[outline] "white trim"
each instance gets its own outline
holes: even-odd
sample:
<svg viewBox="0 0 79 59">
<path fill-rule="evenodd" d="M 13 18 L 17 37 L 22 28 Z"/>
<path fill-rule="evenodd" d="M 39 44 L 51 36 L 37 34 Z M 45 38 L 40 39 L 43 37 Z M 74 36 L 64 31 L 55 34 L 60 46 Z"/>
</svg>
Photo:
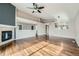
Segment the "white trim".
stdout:
<svg viewBox="0 0 79 59">
<path fill-rule="evenodd" d="M 0 23 L 0 27 L 7 27 L 12 28 L 16 28 L 16 26 L 7 25 L 1 24 Z"/>
<path fill-rule="evenodd" d="M 53 37 L 52 36 L 64 38 L 75 39 L 75 37 L 64 36 L 58 35 L 51 35 L 53 36 L 49 35 L 49 37 Z"/>
</svg>

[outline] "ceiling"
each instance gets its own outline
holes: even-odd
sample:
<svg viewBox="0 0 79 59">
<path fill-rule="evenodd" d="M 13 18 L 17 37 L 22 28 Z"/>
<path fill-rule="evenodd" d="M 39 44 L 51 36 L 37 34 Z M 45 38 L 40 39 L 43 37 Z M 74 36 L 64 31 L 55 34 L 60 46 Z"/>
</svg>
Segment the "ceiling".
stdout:
<svg viewBox="0 0 79 59">
<path fill-rule="evenodd" d="M 26 12 L 24 13 L 28 13 L 36 17 L 37 17 L 47 20 L 51 21 L 58 18 L 59 15 L 61 18 L 62 19 L 65 21 L 72 20 L 75 18 L 77 13 L 78 13 L 79 9 L 79 4 L 77 3 L 36 3 L 40 6 L 44 6 L 45 8 L 40 11 L 43 13 L 32 13 L 33 10 L 26 8 L 28 7 L 32 7 L 32 3 L 11 3 L 15 6 L 17 7 L 15 8 L 21 9 L 19 10 Z"/>
</svg>

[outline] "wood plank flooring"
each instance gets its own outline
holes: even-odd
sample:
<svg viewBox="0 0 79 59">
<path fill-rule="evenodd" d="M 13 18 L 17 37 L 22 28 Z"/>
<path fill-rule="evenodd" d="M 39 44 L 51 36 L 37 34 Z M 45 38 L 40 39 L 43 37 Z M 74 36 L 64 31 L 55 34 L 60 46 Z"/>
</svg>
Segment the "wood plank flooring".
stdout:
<svg viewBox="0 0 79 59">
<path fill-rule="evenodd" d="M 49 38 L 43 37 L 36 38 L 34 37 L 35 38 L 31 38 L 25 39 L 17 40 L 11 43 L 6 46 L 2 47 L 0 50 L 0 56 L 79 56 L 79 49 L 76 44 L 77 43 L 71 42 L 75 40 L 71 39 L 67 39 L 65 38 L 53 37 Z"/>
</svg>

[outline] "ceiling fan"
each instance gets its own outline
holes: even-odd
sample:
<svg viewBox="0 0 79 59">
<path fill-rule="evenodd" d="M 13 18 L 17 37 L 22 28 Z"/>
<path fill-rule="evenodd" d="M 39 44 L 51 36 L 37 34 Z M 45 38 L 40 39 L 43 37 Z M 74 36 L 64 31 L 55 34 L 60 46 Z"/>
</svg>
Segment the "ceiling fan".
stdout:
<svg viewBox="0 0 79 59">
<path fill-rule="evenodd" d="M 28 7 L 26 8 L 33 9 L 32 13 L 36 12 L 41 13 L 41 11 L 39 11 L 45 7 L 43 6 L 37 6 L 39 5 L 35 3 L 31 3 L 33 4 L 33 7 Z"/>
</svg>

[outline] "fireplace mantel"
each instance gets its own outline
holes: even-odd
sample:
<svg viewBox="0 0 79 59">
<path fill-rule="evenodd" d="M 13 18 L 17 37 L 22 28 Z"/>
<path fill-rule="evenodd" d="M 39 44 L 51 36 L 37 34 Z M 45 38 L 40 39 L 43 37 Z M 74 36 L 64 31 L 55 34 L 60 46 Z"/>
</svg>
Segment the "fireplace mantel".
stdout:
<svg viewBox="0 0 79 59">
<path fill-rule="evenodd" d="M 0 24 L 0 27 L 5 27 L 6 28 L 7 27 L 12 28 L 16 28 L 16 26 L 8 25 L 6 25 Z"/>
</svg>

